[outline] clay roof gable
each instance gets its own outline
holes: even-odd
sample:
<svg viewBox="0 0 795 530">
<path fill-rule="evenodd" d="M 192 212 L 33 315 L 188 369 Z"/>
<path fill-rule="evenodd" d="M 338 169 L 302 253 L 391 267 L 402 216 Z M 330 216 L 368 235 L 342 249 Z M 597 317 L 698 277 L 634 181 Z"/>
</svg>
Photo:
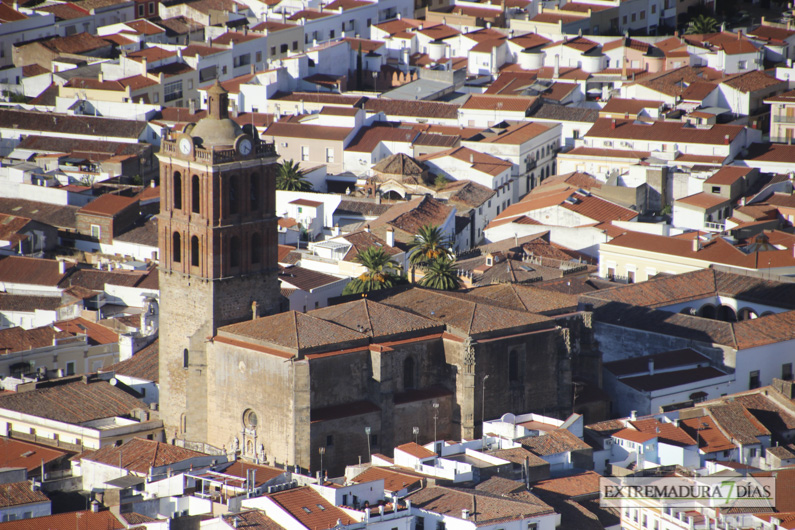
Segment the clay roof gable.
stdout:
<svg viewBox="0 0 795 530">
<path fill-rule="evenodd" d="M 59 263 L 55 260 L 23 257 L 19 256 L 7 256 L 0 259 L 0 282 L 7 283 L 18 283 L 53 286 L 57 285 L 64 275 L 59 272 Z"/>
<path fill-rule="evenodd" d="M 588 471 L 565 477 L 555 478 L 540 481 L 533 484 L 533 489 L 543 491 L 574 497 L 586 496 L 599 494 L 599 481 L 602 476 L 593 471 Z"/>
<path fill-rule="evenodd" d="M 363 231 L 354 232 L 340 237 L 352 245 L 342 260 L 348 262 L 356 262 L 355 257 L 362 251 L 372 246 L 376 246 L 384 250 L 385 253 L 393 257 L 402 251 L 395 247 L 389 246 L 384 240 L 372 233 Z"/>
<path fill-rule="evenodd" d="M 339 520 L 344 526 L 355 522 L 346 512 L 330 503 L 321 495 L 310 487 L 302 487 L 268 495 L 270 499 L 278 504 L 295 518 L 306 528 L 317 530 L 326 530 L 335 527 Z"/>
<path fill-rule="evenodd" d="M 116 467 L 120 465 L 126 470 L 140 474 L 148 474 L 150 467 L 159 467 L 173 465 L 194 458 L 206 456 L 205 454 L 165 443 L 141 438 L 135 438 L 118 447 L 111 445 L 103 447 L 83 457 L 81 459 Z"/>
<path fill-rule="evenodd" d="M 492 299 L 506 304 L 510 307 L 519 311 L 527 311 L 541 314 L 552 311 L 557 311 L 565 309 L 576 309 L 578 298 L 576 294 L 568 294 L 549 291 L 526 285 L 510 284 L 497 284 L 477 287 L 470 292 L 478 296 Z"/>
<path fill-rule="evenodd" d="M 772 432 L 779 433 L 790 430 L 795 429 L 795 413 L 791 407 L 787 407 L 788 403 L 783 405 L 776 402 L 772 396 L 777 395 L 767 390 L 744 394 L 734 395 L 734 401 L 744 406 L 761 423 Z"/>
<path fill-rule="evenodd" d="M 470 514 L 468 520 L 472 522 L 477 526 L 517 520 L 554 513 L 551 507 L 536 497 L 532 496 L 533 502 L 522 501 L 489 494 L 483 491 L 471 490 L 460 490 L 437 486 L 424 488 L 407 496 L 413 506 L 422 510 L 461 519 L 463 510 L 467 510 Z"/>
<path fill-rule="evenodd" d="M 395 470 L 378 467 L 370 467 L 351 480 L 356 483 L 363 483 L 383 479 L 384 481 L 384 490 L 388 492 L 398 492 L 404 489 L 412 489 L 422 483 L 422 479 L 419 477 L 402 473 Z"/>
<path fill-rule="evenodd" d="M 33 490 L 31 483 L 27 481 L 20 482 L 0 484 L 0 508 L 7 508 L 21 506 L 26 504 L 41 503 L 49 503 L 50 501 L 48 497 L 38 489 Z"/>
<path fill-rule="evenodd" d="M 118 416 L 128 416 L 136 409 L 148 409 L 148 405 L 122 390 L 105 381 L 93 380 L 86 383 L 81 379 L 53 386 L 7 395 L 0 395 L 0 408 L 71 424 L 81 424 L 94 420 Z"/>
<path fill-rule="evenodd" d="M 440 195 L 443 196 L 447 195 L 447 201 L 455 204 L 459 212 L 468 208 L 475 208 L 481 206 L 494 196 L 497 193 L 492 189 L 477 183 L 466 180 L 461 181 L 455 181 L 448 184 L 440 190 Z"/>
<path fill-rule="evenodd" d="M 321 272 L 297 266 L 292 266 L 281 269 L 278 276 L 280 283 L 288 285 L 304 291 L 309 291 L 341 281 L 341 278 Z"/>
<path fill-rule="evenodd" d="M 729 436 L 736 442 L 744 445 L 761 443 L 758 437 L 771 435 L 770 431 L 763 425 L 743 406 L 737 403 L 727 403 L 722 405 L 712 406 L 707 408 L 709 414 L 718 426 Z"/>
<path fill-rule="evenodd" d="M 699 417 L 691 418 L 681 420 L 680 427 L 692 438 L 698 442 L 699 450 L 705 453 L 710 453 L 722 451 L 731 450 L 735 447 L 723 434 L 717 427 L 712 418 L 708 416 L 703 416 Z"/>
<path fill-rule="evenodd" d="M 109 510 L 96 512 L 86 511 L 67 512 L 54 515 L 24 519 L 20 519 L 3 523 L 3 530 L 42 530 L 79 528 L 81 530 L 123 530 L 127 528 Z"/>
<path fill-rule="evenodd" d="M 56 449 L 25 442 L 11 438 L 2 438 L 3 451 L 0 455 L 0 467 L 11 468 L 19 467 L 27 469 L 29 475 L 41 467 L 42 461 L 46 464 L 65 457 L 69 454 Z"/>
<path fill-rule="evenodd" d="M 637 443 L 644 443 L 657 438 L 657 433 L 650 433 L 642 432 L 629 428 L 625 428 L 612 434 L 612 437 L 631 441 Z"/>
<path fill-rule="evenodd" d="M 422 198 L 393 205 L 388 211 L 370 223 L 370 228 L 384 228 L 388 225 L 406 234 L 396 234 L 396 238 L 405 239 L 405 235 L 412 236 L 418 232 L 420 228 L 427 225 L 442 226 L 454 210 L 440 201 L 427 196 Z"/>
<path fill-rule="evenodd" d="M 474 302 L 466 297 L 415 288 L 392 296 L 382 301 L 383 303 L 400 308 L 445 324 L 451 328 L 473 337 L 498 330 L 531 327 L 535 329 L 542 329 L 550 327 L 554 321 L 540 315 L 506 309 L 481 302 Z"/>
<path fill-rule="evenodd" d="M 444 331 L 437 322 L 390 306 L 367 299 L 355 301 L 319 309 L 312 311 L 311 316 L 341 325 L 351 330 L 355 330 L 378 340 L 384 340 L 395 336 L 409 333 L 414 334 Z"/>
<path fill-rule="evenodd" d="M 790 311 L 764 316 L 759 318 L 733 323 L 738 349 L 747 349 L 768 344 L 775 344 L 795 340 L 795 311 Z"/>
<path fill-rule="evenodd" d="M 126 197 L 115 194 L 104 194 L 99 197 L 78 210 L 78 215 L 83 214 L 87 214 L 113 217 L 132 205 L 137 203 L 139 199 L 132 197 Z"/>
<path fill-rule="evenodd" d="M 53 326 L 62 331 L 71 333 L 77 335 L 83 334 L 87 336 L 90 344 L 110 344 L 117 343 L 119 339 L 119 335 L 110 329 L 100 324 L 93 322 L 81 317 L 77 317 L 69 320 L 65 320 L 54 322 Z"/>
<path fill-rule="evenodd" d="M 741 92 L 746 93 L 769 89 L 780 85 L 786 89 L 786 81 L 780 80 L 761 71 L 753 70 L 752 71 L 735 75 L 722 81 L 722 83 L 731 87 Z"/>
<path fill-rule="evenodd" d="M 512 166 L 510 162 L 489 154 L 476 151 L 467 147 L 459 147 L 451 149 L 437 152 L 421 156 L 420 160 L 424 161 L 433 160 L 439 160 L 448 157 L 454 158 L 462 162 L 471 164 L 471 169 L 496 177 Z"/>
<path fill-rule="evenodd" d="M 294 311 L 288 312 L 230 325 L 219 329 L 219 335 L 225 337 L 247 339 L 252 339 L 257 342 L 267 343 L 296 352 L 309 351 L 325 346 L 334 345 L 341 342 L 358 341 L 365 338 L 364 334 L 355 332 L 337 324 L 320 319 L 307 314 Z"/>
<path fill-rule="evenodd" d="M 19 351 L 52 346 L 56 340 L 68 338 L 74 336 L 70 333 L 56 330 L 51 326 L 44 326 L 25 330 L 20 327 L 13 327 L 0 330 L 0 354 L 6 354 Z"/>
<path fill-rule="evenodd" d="M 498 476 L 493 476 L 486 480 L 477 484 L 474 489 L 496 495 L 504 495 L 518 492 L 526 489 L 526 486 L 521 482 Z M 528 452 L 528 454 L 533 454 Z"/>
<path fill-rule="evenodd" d="M 645 419 L 630 421 L 630 425 L 641 432 L 655 434 L 660 442 L 681 446 L 689 446 L 696 445 L 696 441 L 680 428 L 671 423 L 662 422 L 654 418 Z"/>
<path fill-rule="evenodd" d="M 120 362 L 103 369 L 103 371 L 112 372 L 120 375 L 148 381 L 158 382 L 159 378 L 159 339 L 155 339 L 151 344 L 143 348 L 137 352 L 129 359 Z"/>
<path fill-rule="evenodd" d="M 783 42 L 795 35 L 795 31 L 788 28 L 765 25 L 761 25 L 747 32 L 749 35 L 761 40 L 765 40 L 770 42 L 783 44 Z"/>
<path fill-rule="evenodd" d="M 614 125 L 610 119 L 600 118 L 585 135 L 591 138 L 607 138 L 633 140 L 649 140 L 669 142 L 720 145 L 724 144 L 726 135 L 731 142 L 743 131 L 743 127 L 734 125 L 714 125 L 710 128 L 697 128 L 677 122 L 669 122 L 657 121 L 646 124 L 640 124 L 630 120 L 616 120 Z"/>
<path fill-rule="evenodd" d="M 575 451 L 589 450 L 591 447 L 568 430 L 559 428 L 552 431 L 546 434 L 537 436 L 531 436 L 520 438 L 515 441 L 539 456 L 549 456 L 561 453 Z"/>
<path fill-rule="evenodd" d="M 382 173 L 404 176 L 420 176 L 427 168 L 425 164 L 403 153 L 397 153 L 397 154 L 386 157 L 373 166 L 373 170 Z"/>
</svg>

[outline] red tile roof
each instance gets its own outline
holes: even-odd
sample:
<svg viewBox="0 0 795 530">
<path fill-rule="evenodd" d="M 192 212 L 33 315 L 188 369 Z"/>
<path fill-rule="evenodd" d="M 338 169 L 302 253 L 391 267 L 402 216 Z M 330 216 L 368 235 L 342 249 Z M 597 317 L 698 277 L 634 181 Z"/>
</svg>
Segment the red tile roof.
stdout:
<svg viewBox="0 0 795 530">
<path fill-rule="evenodd" d="M 38 530 L 69 529 L 73 528 L 81 530 L 123 530 L 127 527 L 119 521 L 110 511 L 101 511 L 96 513 L 89 511 L 78 511 L 28 519 L 23 519 L 2 523 L 3 530 Z"/>
<path fill-rule="evenodd" d="M 371 467 L 350 480 L 356 483 L 363 483 L 383 479 L 385 492 L 398 492 L 404 489 L 413 489 L 422 483 L 422 479 L 416 476 L 398 472 L 399 471 L 380 467 Z"/>
<path fill-rule="evenodd" d="M 41 468 L 42 462 L 46 465 L 55 460 L 66 457 L 67 453 L 56 449 L 37 445 L 10 438 L 0 437 L 0 468 L 6 468 L 21 467 L 26 469 L 30 474 Z"/>
<path fill-rule="evenodd" d="M 144 475 L 148 474 L 150 467 L 157 467 L 168 466 L 194 458 L 207 456 L 205 454 L 161 442 L 139 438 L 135 438 L 120 446 L 109 445 L 84 455 L 80 459 L 116 467 L 120 466 L 129 471 Z"/>
<path fill-rule="evenodd" d="M 111 217 L 116 215 L 132 205 L 137 203 L 138 199 L 134 197 L 126 197 L 114 194 L 104 194 L 81 208 L 77 214 L 87 214 Z"/>
<path fill-rule="evenodd" d="M 420 459 L 424 459 L 429 458 L 436 456 L 434 452 L 414 442 L 410 442 L 396 447 L 403 452 Z"/>
<path fill-rule="evenodd" d="M 81 317 L 78 317 L 73 319 L 60 321 L 53 323 L 54 327 L 62 331 L 71 333 L 76 335 L 85 334 L 89 338 L 89 342 L 95 344 L 111 344 L 118 343 L 119 339 L 119 335 L 110 329 L 100 324 L 93 322 Z"/>
<path fill-rule="evenodd" d="M 329 502 L 321 495 L 310 487 L 302 487 L 272 494 L 268 496 L 297 520 L 306 528 L 314 530 L 326 530 L 335 527 L 340 522 L 344 525 L 354 524 L 355 522 L 347 513 Z"/>
<path fill-rule="evenodd" d="M 533 490 L 540 490 L 564 495 L 568 497 L 574 497 L 590 495 L 595 495 L 599 493 L 599 481 L 602 476 L 593 471 L 588 471 L 565 477 L 544 480 L 537 482 L 532 485 Z"/>
<path fill-rule="evenodd" d="M 672 423 L 662 422 L 654 418 L 629 421 L 630 425 L 641 432 L 655 434 L 660 442 L 681 446 L 691 446 L 696 445 L 696 441 L 692 438 L 683 430 Z"/>
<path fill-rule="evenodd" d="M 50 501 L 48 497 L 38 489 L 34 490 L 30 482 L 26 481 L 20 482 L 0 484 L 0 508 L 20 507 L 27 504 L 45 503 L 49 504 Z"/>
<path fill-rule="evenodd" d="M 7 283 L 19 283 L 52 286 L 57 285 L 64 276 L 59 270 L 59 261 L 46 259 L 15 256 L 0 257 L 0 282 Z"/>
<path fill-rule="evenodd" d="M 626 428 L 617 432 L 612 435 L 613 437 L 628 440 L 637 443 L 644 443 L 658 437 L 656 433 L 650 433 L 642 432 L 632 429 Z"/>
<path fill-rule="evenodd" d="M 700 451 L 707 453 L 712 453 L 730 450 L 736 448 L 721 432 L 717 427 L 713 419 L 708 416 L 700 416 L 702 417 L 690 418 L 681 420 L 680 425 L 681 429 L 688 433 L 691 438 L 697 441 Z"/>
<path fill-rule="evenodd" d="M 461 108 L 466 109 L 503 111 L 518 112 L 527 112 L 537 99 L 533 97 L 513 96 L 471 95 Z"/>
</svg>

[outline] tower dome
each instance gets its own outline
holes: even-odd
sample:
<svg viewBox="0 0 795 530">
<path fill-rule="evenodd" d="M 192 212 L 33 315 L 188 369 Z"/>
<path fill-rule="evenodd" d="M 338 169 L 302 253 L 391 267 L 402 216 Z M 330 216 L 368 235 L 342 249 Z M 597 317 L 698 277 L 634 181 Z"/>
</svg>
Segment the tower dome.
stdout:
<svg viewBox="0 0 795 530">
<path fill-rule="evenodd" d="M 228 93 L 217 81 L 207 92 L 208 116 L 200 120 L 190 132 L 196 143 L 205 148 L 228 146 L 233 146 L 237 137 L 244 133 L 241 127 L 228 116 Z"/>
</svg>

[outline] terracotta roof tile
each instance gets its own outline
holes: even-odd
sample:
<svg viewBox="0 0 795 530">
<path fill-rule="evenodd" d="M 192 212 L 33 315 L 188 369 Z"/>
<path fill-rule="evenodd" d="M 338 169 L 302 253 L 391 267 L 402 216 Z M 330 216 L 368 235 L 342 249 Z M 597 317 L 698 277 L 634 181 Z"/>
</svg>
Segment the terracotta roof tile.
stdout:
<svg viewBox="0 0 795 530">
<path fill-rule="evenodd" d="M 0 508 L 20 507 L 27 504 L 42 503 L 49 503 L 50 501 L 48 497 L 38 489 L 34 491 L 31 486 L 31 483 L 27 481 L 22 482 L 8 483 L 0 484 Z"/>
<path fill-rule="evenodd" d="M 585 472 L 576 474 L 565 477 L 548 479 L 537 482 L 532 485 L 533 490 L 539 490 L 564 495 L 568 497 L 576 497 L 592 495 L 597 495 L 599 492 L 599 481 L 602 476 L 593 471 L 587 471 Z"/>
<path fill-rule="evenodd" d="M 159 378 L 159 340 L 155 339 L 151 344 L 143 348 L 134 354 L 131 358 L 103 369 L 103 371 L 114 372 L 121 375 L 149 381 L 158 382 Z"/>
<path fill-rule="evenodd" d="M 460 490 L 435 486 L 422 489 L 407 496 L 406 499 L 412 501 L 412 506 L 422 510 L 456 518 L 461 518 L 462 510 L 467 510 L 472 521 L 476 521 L 477 526 L 512 521 L 554 513 L 550 506 L 531 494 L 522 501 L 498 496 L 475 490 Z"/>
<path fill-rule="evenodd" d="M 637 443 L 644 443 L 657 437 L 657 433 L 653 433 L 641 432 L 630 428 L 626 428 L 612 434 L 613 437 L 628 440 Z"/>
<path fill-rule="evenodd" d="M 161 442 L 139 438 L 134 438 L 120 446 L 107 445 L 81 458 L 89 461 L 118 467 L 119 465 L 128 471 L 143 475 L 148 474 L 150 467 L 159 467 L 172 465 L 193 458 L 207 456 L 205 454 Z"/>
<path fill-rule="evenodd" d="M 133 204 L 137 204 L 138 199 L 133 197 L 126 197 L 114 194 L 104 194 L 81 208 L 77 214 L 87 214 L 113 217 Z"/>
<path fill-rule="evenodd" d="M 33 390 L 0 396 L 0 408 L 72 424 L 80 424 L 95 420 L 118 416 L 128 416 L 136 409 L 149 409 L 147 405 L 124 391 L 111 385 L 105 381 L 90 378 L 87 383 L 80 378 L 66 382 L 57 381 L 51 386 L 43 386 Z"/>
<path fill-rule="evenodd" d="M 330 503 L 321 495 L 310 487 L 302 487 L 268 495 L 270 499 L 279 505 L 301 523 L 304 527 L 315 530 L 326 530 L 335 527 L 339 521 L 344 525 L 356 523 L 346 512 Z"/>
<path fill-rule="evenodd" d="M 90 344 L 111 344 L 118 343 L 119 339 L 119 335 L 103 325 L 93 322 L 81 317 L 78 317 L 73 319 L 54 322 L 52 326 L 62 331 L 77 335 L 83 334 L 87 336 Z"/>
<path fill-rule="evenodd" d="M 364 105 L 365 110 L 372 113 L 383 112 L 388 116 L 395 117 L 415 117 L 438 118 L 457 120 L 459 105 L 434 101 L 417 101 L 391 100 L 383 98 L 377 98 L 375 99 L 369 99 Z"/>
<path fill-rule="evenodd" d="M 737 403 L 726 403 L 721 405 L 713 406 L 707 408 L 709 414 L 722 431 L 728 434 L 733 440 L 742 445 L 755 444 L 761 443 L 758 437 L 771 435 L 770 431 L 763 425 L 743 406 Z"/>
<path fill-rule="evenodd" d="M 510 96 L 501 96 L 471 95 L 460 109 L 486 110 L 514 112 L 522 112 L 526 113 L 534 103 L 536 98 L 532 97 Z"/>
<path fill-rule="evenodd" d="M 77 511 L 64 513 L 48 516 L 38 517 L 31 519 L 21 519 L 3 523 L 3 530 L 42 530 L 76 528 L 83 530 L 123 530 L 127 527 L 119 521 L 110 511 L 101 511 L 96 513 L 89 511 Z"/>
<path fill-rule="evenodd" d="M 654 418 L 629 421 L 630 425 L 641 432 L 655 434 L 660 442 L 681 446 L 692 446 L 696 445 L 696 441 L 683 430 L 672 423 L 662 422 Z"/>
<path fill-rule="evenodd" d="M 443 328 L 438 322 L 383 304 L 367 299 L 363 299 L 319 309 L 311 312 L 312 316 L 341 325 L 351 330 L 355 330 L 381 341 L 389 339 L 393 340 L 403 334 L 416 334 L 417 332 L 432 333 L 442 332 Z"/>
<path fill-rule="evenodd" d="M 584 442 L 568 430 L 559 428 L 546 434 L 537 436 L 531 436 L 520 438 L 515 441 L 539 456 L 549 456 L 566 452 L 586 450 L 591 449 L 589 445 Z"/>
<path fill-rule="evenodd" d="M 648 124 L 640 124 L 630 120 L 615 120 L 614 128 L 611 120 L 602 118 L 598 120 L 585 135 L 590 138 L 605 138 L 635 140 L 652 140 L 656 141 L 701 144 L 720 145 L 725 144 L 725 136 L 729 136 L 729 141 L 733 141 L 743 130 L 743 126 L 729 125 L 714 125 L 709 128 L 697 128 L 677 122 L 654 121 Z"/>
<path fill-rule="evenodd" d="M 233 513 L 223 515 L 224 522 L 230 527 L 235 528 L 243 528 L 253 530 L 283 530 L 283 528 L 270 518 L 263 512 L 258 510 L 251 510 Z"/>
<path fill-rule="evenodd" d="M 720 431 L 711 417 L 707 416 L 700 416 L 702 417 L 690 418 L 681 420 L 680 426 L 690 437 L 698 442 L 699 450 L 705 453 L 714 453 L 734 449 L 735 447 Z"/>
</svg>

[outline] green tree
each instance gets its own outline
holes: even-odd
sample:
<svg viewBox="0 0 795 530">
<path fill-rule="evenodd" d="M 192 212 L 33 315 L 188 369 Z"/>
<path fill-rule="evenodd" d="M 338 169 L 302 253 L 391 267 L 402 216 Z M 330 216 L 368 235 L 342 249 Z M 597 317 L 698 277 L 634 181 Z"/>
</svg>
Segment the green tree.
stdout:
<svg viewBox="0 0 795 530">
<path fill-rule="evenodd" d="M 456 260 L 447 255 L 443 255 L 431 261 L 424 269 L 425 275 L 420 280 L 419 285 L 426 287 L 441 290 L 455 290 L 459 288 L 461 283 L 455 267 Z"/>
<path fill-rule="evenodd" d="M 342 294 L 357 294 L 394 287 L 404 280 L 399 274 L 400 265 L 387 254 L 382 247 L 371 246 L 357 254 L 354 260 L 363 265 L 368 270 L 347 284 Z"/>
<path fill-rule="evenodd" d="M 715 18 L 701 14 L 693 18 L 689 23 L 685 33 L 689 35 L 700 34 L 713 33 L 717 31 L 718 25 L 717 21 Z"/>
<path fill-rule="evenodd" d="M 312 185 L 307 181 L 303 172 L 299 168 L 299 164 L 291 160 L 286 160 L 279 165 L 276 181 L 276 189 L 284 191 L 312 191 Z"/>
<path fill-rule="evenodd" d="M 420 228 L 418 232 L 414 237 L 409 249 L 410 255 L 409 260 L 412 266 L 423 265 L 443 256 L 453 257 L 449 247 L 449 242 L 439 227 L 429 224 Z"/>
</svg>

